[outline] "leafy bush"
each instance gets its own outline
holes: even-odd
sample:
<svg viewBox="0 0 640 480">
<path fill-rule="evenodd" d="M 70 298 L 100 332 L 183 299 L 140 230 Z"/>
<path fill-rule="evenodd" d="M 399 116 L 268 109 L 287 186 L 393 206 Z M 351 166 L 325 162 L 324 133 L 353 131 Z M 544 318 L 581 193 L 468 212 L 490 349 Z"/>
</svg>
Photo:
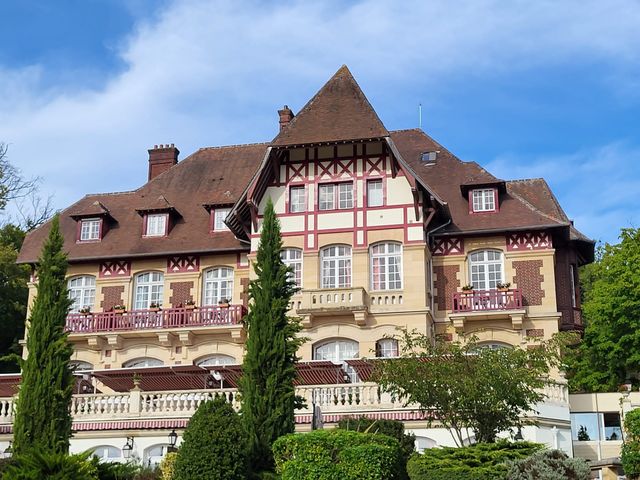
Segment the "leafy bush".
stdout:
<svg viewBox="0 0 640 480">
<path fill-rule="evenodd" d="M 422 454 L 413 454 L 406 467 L 411 480 L 493 480 L 504 479 L 508 468 L 506 461 L 526 458 L 542 448 L 542 445 L 529 442 L 509 442 L 504 440 L 494 443 L 482 443 L 460 448 L 447 447 L 428 449 Z"/>
<path fill-rule="evenodd" d="M 163 480 L 173 480 L 174 476 L 175 467 L 175 463 L 177 456 L 177 452 L 168 452 L 163 459 L 160 465 L 161 476 L 160 479 Z"/>
<path fill-rule="evenodd" d="M 131 462 L 125 463 L 121 463 L 101 462 L 99 459 L 94 457 L 92 462 L 96 469 L 98 480 L 160 480 L 160 474 L 159 469 L 155 468 L 147 467 Z"/>
<path fill-rule="evenodd" d="M 304 434 L 292 434 L 281 437 L 272 445 L 277 470 L 282 476 L 282 480 L 397 480 L 403 476 L 402 454 L 399 443 L 396 439 L 380 434 L 371 434 L 337 429 L 328 431 L 322 430 Z"/>
<path fill-rule="evenodd" d="M 563 452 L 559 450 L 544 450 L 535 453 L 527 458 L 519 460 L 508 462 L 509 467 L 507 477 L 510 480 L 528 480 L 532 479 L 539 480 L 590 480 L 590 469 L 586 462 L 582 459 L 574 458 L 570 458 Z"/>
<path fill-rule="evenodd" d="M 624 424 L 625 430 L 627 434 L 622 448 L 621 457 L 621 462 L 626 476 L 632 480 L 640 478 L 640 409 L 636 409 L 629 412 L 625 415 Z"/>
<path fill-rule="evenodd" d="M 11 465 L 15 463 L 15 459 L 11 458 L 0 458 L 0 476 L 1 478 L 3 472 Z"/>
<path fill-rule="evenodd" d="M 244 480 L 246 476 L 246 444 L 244 430 L 241 425 L 239 416 L 222 396 L 210 401 L 204 402 L 192 417 L 184 434 L 183 441 L 175 461 L 173 480 Z"/>
<path fill-rule="evenodd" d="M 70 455 L 58 453 L 42 453 L 35 450 L 17 457 L 14 463 L 7 468 L 1 479 L 5 480 L 98 480 L 97 471 L 95 466 L 89 459 L 90 451 L 82 454 Z"/>
</svg>

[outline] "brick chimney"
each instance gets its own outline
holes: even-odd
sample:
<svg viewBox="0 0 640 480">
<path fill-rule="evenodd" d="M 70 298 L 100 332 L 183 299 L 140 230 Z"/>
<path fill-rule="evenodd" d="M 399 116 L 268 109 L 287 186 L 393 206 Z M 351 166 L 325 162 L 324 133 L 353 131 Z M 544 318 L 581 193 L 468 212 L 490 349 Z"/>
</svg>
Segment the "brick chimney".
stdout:
<svg viewBox="0 0 640 480">
<path fill-rule="evenodd" d="M 149 160 L 148 181 L 154 178 L 158 175 L 166 171 L 178 163 L 179 150 L 172 144 L 162 145 L 156 145 L 151 149 L 148 150 L 149 156 Z"/>
<path fill-rule="evenodd" d="M 290 122 L 293 119 L 294 115 L 291 109 L 286 105 L 285 105 L 282 110 L 278 110 L 278 112 L 280 119 L 279 121 L 280 125 L 280 131 L 282 131 Z"/>
</svg>

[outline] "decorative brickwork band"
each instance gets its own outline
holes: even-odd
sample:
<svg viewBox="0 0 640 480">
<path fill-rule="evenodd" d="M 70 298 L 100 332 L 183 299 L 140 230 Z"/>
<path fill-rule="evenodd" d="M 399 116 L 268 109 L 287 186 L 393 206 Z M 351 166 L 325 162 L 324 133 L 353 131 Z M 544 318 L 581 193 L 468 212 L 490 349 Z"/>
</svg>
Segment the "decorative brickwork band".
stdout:
<svg viewBox="0 0 640 480">
<path fill-rule="evenodd" d="M 101 262 L 99 272 L 99 278 L 125 277 L 130 276 L 131 272 L 131 262 L 124 260 L 116 260 L 114 261 L 107 261 Z"/>
<path fill-rule="evenodd" d="M 184 306 L 187 300 L 193 300 L 191 293 L 191 289 L 193 288 L 194 282 L 193 281 L 189 282 L 174 282 L 170 283 L 170 287 L 172 294 L 169 300 L 172 306 L 175 308 L 182 306 Z"/>
<path fill-rule="evenodd" d="M 186 256 L 175 256 L 167 258 L 167 273 L 184 273 L 195 272 L 199 271 L 199 256 L 184 255 Z"/>
<path fill-rule="evenodd" d="M 527 329 L 526 332 L 526 336 L 529 337 L 539 338 L 544 336 L 544 329 Z"/>
<path fill-rule="evenodd" d="M 459 265 L 446 265 L 444 266 L 434 266 L 433 270 L 436 276 L 434 283 L 437 291 L 436 300 L 438 310 L 452 310 L 452 297 L 454 293 L 460 285 L 460 282 L 457 277 L 459 270 Z"/>
<path fill-rule="evenodd" d="M 543 260 L 527 260 L 525 261 L 514 261 L 513 266 L 515 273 L 513 281 L 522 292 L 523 301 L 523 305 L 542 305 L 542 300 L 545 296 L 545 292 L 541 287 L 545 277 L 539 272 L 543 265 Z"/>
<path fill-rule="evenodd" d="M 442 256 L 460 254 L 464 254 L 464 241 L 462 238 L 454 237 L 445 237 L 443 238 L 438 238 L 434 239 L 434 243 L 432 249 L 432 254 L 435 256 Z"/>
<path fill-rule="evenodd" d="M 111 311 L 115 305 L 123 304 L 122 293 L 123 295 L 125 289 L 124 285 L 119 285 L 115 286 L 106 286 L 102 288 L 103 299 L 101 302 L 101 307 L 103 311 Z"/>
<path fill-rule="evenodd" d="M 552 240 L 550 235 L 546 232 L 519 232 L 515 233 L 511 233 L 506 235 L 507 247 L 507 251 L 523 251 L 544 249 L 548 249 L 552 248 Z"/>
</svg>

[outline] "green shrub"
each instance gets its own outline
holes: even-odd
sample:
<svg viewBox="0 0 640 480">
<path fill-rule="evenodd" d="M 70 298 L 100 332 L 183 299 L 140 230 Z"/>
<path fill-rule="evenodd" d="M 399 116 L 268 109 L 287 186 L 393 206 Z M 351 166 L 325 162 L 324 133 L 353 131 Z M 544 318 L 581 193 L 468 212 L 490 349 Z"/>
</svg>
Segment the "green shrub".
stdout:
<svg viewBox="0 0 640 480">
<path fill-rule="evenodd" d="M 403 422 L 392 420 L 381 420 L 371 419 L 365 416 L 358 417 L 347 417 L 340 420 L 338 424 L 338 428 L 346 430 L 351 430 L 361 432 L 383 434 L 397 439 L 400 443 L 405 470 L 406 472 L 406 463 L 415 450 L 415 435 L 405 433 L 405 427 Z M 406 474 L 401 478 L 407 478 Z"/>
<path fill-rule="evenodd" d="M 621 462 L 626 476 L 630 479 L 634 480 L 640 477 L 640 409 L 636 409 L 626 413 L 624 420 L 624 426 L 626 434 L 625 442 L 622 447 L 621 456 Z"/>
<path fill-rule="evenodd" d="M 321 430 L 303 434 L 292 434 L 281 437 L 273 445 L 273 450 L 277 472 L 282 474 L 282 480 L 396 480 L 402 478 L 403 471 L 402 456 L 399 442 L 394 438 L 380 434 L 372 434 L 336 429 L 338 430 Z"/>
<path fill-rule="evenodd" d="M 161 480 L 174 480 L 175 463 L 177 456 L 177 452 L 168 452 L 163 459 L 160 465 L 161 476 Z"/>
<path fill-rule="evenodd" d="M 406 467 L 411 480 L 495 480 L 504 479 L 508 468 L 505 461 L 526 458 L 542 448 L 542 445 L 528 442 L 509 442 L 504 440 L 494 443 L 484 443 L 458 448 L 448 447 L 428 449 L 422 454 L 413 454 Z"/>
<path fill-rule="evenodd" d="M 204 402 L 192 417 L 185 431 L 182 444 L 175 461 L 173 480 L 244 480 L 246 476 L 246 448 L 245 435 L 238 415 L 222 396 L 210 401 Z"/>
<path fill-rule="evenodd" d="M 508 462 L 509 466 L 507 476 L 508 480 L 590 480 L 590 469 L 586 462 L 582 459 L 574 458 L 570 458 L 563 452 L 559 450 L 544 450 L 535 453 L 527 458 Z"/>
<path fill-rule="evenodd" d="M 0 458 L 0 478 L 5 470 L 11 465 L 15 463 L 15 459 L 13 458 Z"/>
<path fill-rule="evenodd" d="M 14 463 L 7 468 L 4 473 L 2 479 L 9 480 L 98 480 L 97 471 L 95 466 L 89 459 L 90 451 L 82 454 L 70 455 L 58 453 L 41 453 L 37 451 L 32 451 L 17 457 Z"/>
</svg>

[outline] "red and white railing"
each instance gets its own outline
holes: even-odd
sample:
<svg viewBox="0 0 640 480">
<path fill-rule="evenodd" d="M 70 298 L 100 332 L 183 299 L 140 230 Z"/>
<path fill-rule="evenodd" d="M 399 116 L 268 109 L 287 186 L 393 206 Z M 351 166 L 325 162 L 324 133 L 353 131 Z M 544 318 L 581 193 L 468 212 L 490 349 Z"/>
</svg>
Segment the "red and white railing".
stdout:
<svg viewBox="0 0 640 480">
<path fill-rule="evenodd" d="M 506 310 L 521 309 L 523 305 L 522 298 L 522 294 L 520 289 L 510 289 L 505 291 L 495 290 L 477 290 L 466 292 L 457 292 L 453 293 L 452 302 L 453 312 L 465 312 Z"/>
<path fill-rule="evenodd" d="M 230 305 L 227 307 L 211 306 L 192 308 L 170 308 L 158 310 L 135 310 L 122 313 L 110 312 L 92 313 L 86 314 L 74 313 L 67 315 L 66 330 L 72 333 L 87 333 L 159 329 L 172 329 L 176 328 L 233 325 L 239 325 L 247 309 L 242 305 Z"/>
</svg>

